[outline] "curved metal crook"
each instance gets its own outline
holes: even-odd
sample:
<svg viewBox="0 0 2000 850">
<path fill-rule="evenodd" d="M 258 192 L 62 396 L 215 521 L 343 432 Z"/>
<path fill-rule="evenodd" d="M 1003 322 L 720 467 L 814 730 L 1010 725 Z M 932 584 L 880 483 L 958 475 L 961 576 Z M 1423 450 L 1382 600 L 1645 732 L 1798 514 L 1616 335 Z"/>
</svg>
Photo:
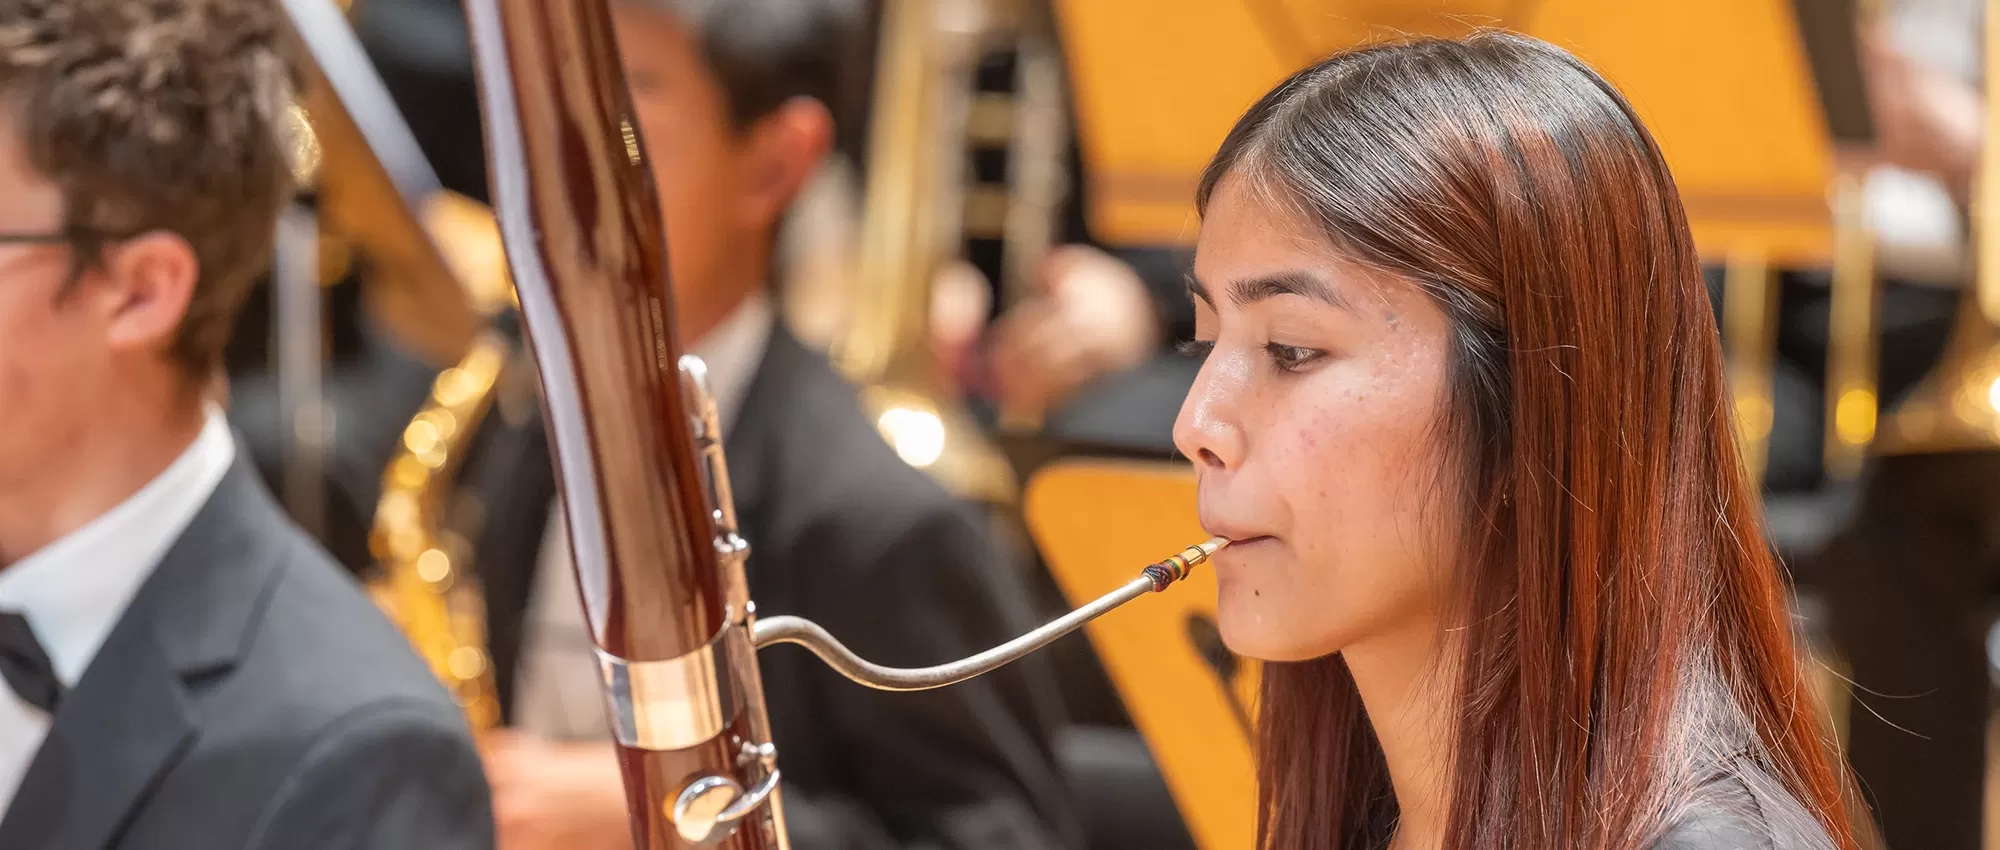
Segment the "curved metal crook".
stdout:
<svg viewBox="0 0 2000 850">
<path fill-rule="evenodd" d="M 1167 559 L 1145 567 L 1140 576 L 1098 599 L 1019 637 L 988 650 L 954 662 L 924 668 L 891 668 L 869 662 L 851 651 L 818 624 L 797 616 L 775 616 L 756 620 L 752 641 L 757 649 L 781 643 L 793 643 L 807 648 L 840 674 L 859 684 L 884 691 L 918 691 L 943 687 L 982 675 L 1038 650 L 1104 614 L 1148 592 L 1159 592 L 1187 576 L 1193 567 L 1206 561 L 1229 541 L 1219 537 L 1189 547 Z"/>
</svg>

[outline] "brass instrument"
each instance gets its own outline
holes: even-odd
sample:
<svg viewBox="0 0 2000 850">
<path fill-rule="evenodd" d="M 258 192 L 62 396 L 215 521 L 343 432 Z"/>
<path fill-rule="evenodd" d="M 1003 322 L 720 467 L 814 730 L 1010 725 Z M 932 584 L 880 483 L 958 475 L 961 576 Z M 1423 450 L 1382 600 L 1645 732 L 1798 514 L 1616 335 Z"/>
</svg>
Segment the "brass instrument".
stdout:
<svg viewBox="0 0 2000 850">
<path fill-rule="evenodd" d="M 373 311 L 401 341 L 431 358 L 457 362 L 437 375 L 427 402 L 404 430 L 396 455 L 385 471 L 369 544 L 381 571 L 368 580 L 368 592 L 401 629 L 465 711 L 471 727 L 480 731 L 499 724 L 499 705 L 486 645 L 483 596 L 469 569 L 473 547 L 446 523 L 454 475 L 469 443 L 492 406 L 496 387 L 517 346 L 494 322 L 511 307 L 513 295 L 500 254 L 497 227 L 481 205 L 443 190 L 341 11 L 329 0 L 285 0 L 285 7 L 306 61 L 305 109 L 318 145 L 321 222 L 332 236 L 370 255 Z"/>
<path fill-rule="evenodd" d="M 1017 67 L 1014 98 L 1007 104 L 1009 161 L 1003 220 L 997 230 L 1003 239 L 1002 309 L 1013 305 L 1031 289 L 1037 266 L 1060 238 L 1057 219 L 1071 188 L 1067 162 L 1069 123 L 1067 100 L 1068 82 L 1063 70 L 1063 59 L 1055 31 L 1054 10 L 1046 3 L 1021 0 L 1014 5 L 1013 29 Z M 979 235 L 983 223 L 973 218 L 968 206 L 968 235 Z M 995 98 L 982 97 L 980 103 L 995 104 Z"/>
<path fill-rule="evenodd" d="M 321 537 L 327 532 L 326 493 L 328 455 L 334 412 L 326 405 L 324 383 L 327 356 L 322 265 L 327 246 L 322 238 L 319 216 L 305 203 L 292 203 L 279 219 L 271 265 L 272 321 L 271 367 L 276 379 L 279 433 L 284 437 L 278 493 L 287 512 L 310 536 Z M 296 185 L 308 190 L 317 181 L 317 142 L 301 106 L 290 108 L 296 137 L 294 156 Z"/>
<path fill-rule="evenodd" d="M 1989 82 L 1984 91 L 1986 109 L 1982 158 L 1973 192 L 1972 212 L 1976 247 L 1975 281 L 1965 294 L 1939 366 L 1886 419 L 1878 448 L 1885 455 L 1991 450 L 2000 447 L 2000 87 Z M 1985 22 L 1984 44 L 1986 67 L 2000 69 L 2000 8 L 1989 2 Z"/>
<path fill-rule="evenodd" d="M 1823 207 L 1830 230 L 1830 285 L 1822 450 L 1822 465 L 1829 480 L 1846 483 L 1859 475 L 1877 434 L 1878 380 L 1876 365 L 1880 284 L 1875 266 L 1875 237 L 1866 216 L 1864 161 L 1842 154 L 1843 149 L 1866 145 L 1874 134 L 1866 110 L 1852 107 L 1859 100 L 1855 35 L 1866 12 L 1846 0 L 1795 5 L 1792 22 L 1820 101 L 1821 124 L 1815 128 L 1818 143 L 1831 143 Z M 1739 238 L 1722 244 L 1725 262 L 1721 324 L 1742 464 L 1754 488 L 1763 486 L 1775 411 L 1773 395 L 1777 337 L 1778 288 L 1770 246 Z M 1816 247 L 1810 262 L 1821 262 Z"/>
<path fill-rule="evenodd" d="M 986 25 L 980 0 L 884 0 L 882 18 L 860 254 L 847 329 L 831 345 L 830 355 L 848 378 L 861 386 L 862 401 L 884 437 L 905 461 L 932 474 L 958 497 L 994 504 L 1013 503 L 1019 489 L 1011 467 L 957 402 L 941 392 L 929 338 L 931 286 L 943 263 L 956 253 L 966 205 L 963 144 L 970 115 L 971 61 Z"/>
<path fill-rule="evenodd" d="M 431 394 L 405 429 L 395 455 L 383 477 L 369 545 L 383 572 L 371 586 L 376 600 L 395 621 L 465 712 L 471 729 L 483 731 L 500 725 L 500 705 L 487 640 L 484 595 L 473 569 L 475 546 L 450 522 L 463 497 L 456 487 L 457 473 L 472 440 L 494 410 L 510 371 L 518 370 L 520 343 L 499 321 L 514 305 L 492 212 L 476 202 L 449 192 L 430 197 L 422 218 L 457 277 L 480 292 L 474 307 L 486 322 L 459 362 L 434 378 Z"/>
<path fill-rule="evenodd" d="M 487 331 L 475 339 L 464 360 L 437 376 L 430 398 L 405 431 L 396 456 L 385 473 L 370 544 L 384 571 L 374 588 L 376 600 L 396 622 L 466 713 L 469 726 L 479 732 L 500 725 L 500 708 L 486 641 L 484 599 L 470 570 L 472 546 L 463 536 L 446 530 L 443 519 L 452 479 L 470 440 L 492 406 L 495 386 L 514 346 L 499 332 Z"/>
<path fill-rule="evenodd" d="M 1875 238 L 1865 215 L 1861 175 L 1850 170 L 1836 175 L 1830 194 L 1834 228 L 1823 446 L 1826 475 L 1835 480 L 1852 480 L 1860 474 L 1868 450 L 1877 437 L 1879 396 L 1876 365 L 1880 283 L 1875 267 Z"/>
<path fill-rule="evenodd" d="M 1767 466 L 1770 437 L 1774 421 L 1773 376 L 1776 354 L 1776 320 L 1778 291 L 1773 272 L 1761 254 L 1741 249 L 1727 257 L 1724 274 L 1721 336 L 1744 470 L 1751 486 L 1760 488 Z"/>
<path fill-rule="evenodd" d="M 967 237 L 996 236 L 1002 240 L 1000 307 L 1004 314 L 1036 290 L 1040 264 L 1060 240 L 1059 217 L 1070 192 L 1068 88 L 1052 5 L 1043 1 L 1019 0 L 1012 5 L 1011 29 L 1016 67 L 1014 96 L 1008 101 L 983 93 L 975 104 L 970 130 L 975 142 L 1000 142 L 1008 146 L 1007 184 L 997 189 L 977 187 L 967 209 Z M 1000 431 L 1018 434 L 1040 431 L 1047 411 L 1008 402 L 998 412 Z M 1004 137 L 991 128 L 998 120 L 978 121 L 982 112 L 1007 118 Z M 982 220 L 979 209 L 1004 210 L 1004 218 L 997 222 Z M 975 202 L 998 195 L 998 201 Z"/>
</svg>

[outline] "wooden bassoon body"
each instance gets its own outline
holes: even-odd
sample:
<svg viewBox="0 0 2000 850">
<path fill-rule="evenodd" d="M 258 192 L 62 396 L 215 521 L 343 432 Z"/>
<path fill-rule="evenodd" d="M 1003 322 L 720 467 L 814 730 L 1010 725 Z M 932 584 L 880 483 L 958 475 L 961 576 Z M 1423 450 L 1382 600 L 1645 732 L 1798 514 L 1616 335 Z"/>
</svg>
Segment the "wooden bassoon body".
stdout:
<svg viewBox="0 0 2000 850">
<path fill-rule="evenodd" d="M 667 266 L 662 222 L 604 0 L 466 0 L 478 72 L 494 203 L 537 368 L 581 599 L 593 638 L 638 848 L 713 847 L 752 850 L 786 847 L 777 753 L 772 745 L 755 651 L 777 642 L 802 644 L 854 682 L 887 691 L 944 687 L 1006 665 L 1144 593 L 1164 590 L 1225 543 L 1218 538 L 1187 548 L 1091 603 L 997 648 L 933 668 L 890 669 L 860 659 L 812 622 L 788 615 L 757 619 L 744 580 L 745 545 L 737 532 L 717 416 L 700 359 L 681 355 Z"/>
<path fill-rule="evenodd" d="M 545 410 L 581 596 L 598 655 L 639 848 L 722 846 L 742 850 L 785 847 L 775 763 L 750 640 L 751 617 L 724 473 L 703 470 L 704 461 L 720 461 L 719 433 L 694 359 L 684 380 L 657 202 L 621 71 L 608 12 L 602 0 L 473 0 L 466 5 L 475 47 L 495 206 L 542 383 Z M 707 492 L 711 481 L 722 484 L 719 499 Z"/>
</svg>

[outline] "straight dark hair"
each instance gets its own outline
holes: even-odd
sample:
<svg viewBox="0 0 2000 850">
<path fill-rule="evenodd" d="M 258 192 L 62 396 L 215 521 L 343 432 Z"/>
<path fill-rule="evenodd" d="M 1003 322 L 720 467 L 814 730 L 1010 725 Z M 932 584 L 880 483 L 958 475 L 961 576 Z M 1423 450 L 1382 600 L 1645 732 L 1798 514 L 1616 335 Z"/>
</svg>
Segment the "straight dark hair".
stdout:
<svg viewBox="0 0 2000 850">
<path fill-rule="evenodd" d="M 1483 32 L 1460 40 L 1415 40 L 1343 52 L 1296 73 L 1256 103 L 1229 134 L 1201 180 L 1200 208 L 1225 178 L 1303 215 L 1352 258 L 1416 283 L 1444 310 L 1453 330 L 1440 434 L 1451 458 L 1464 534 L 1454 572 L 1453 754 L 1447 848 L 1644 848 L 1696 806 L 1733 800 L 1792 846 L 1855 847 L 1843 803 L 1844 777 L 1795 655 L 1785 583 L 1764 535 L 1758 497 L 1740 466 L 1716 330 L 1683 208 L 1659 148 L 1624 99 L 1601 77 L 1562 50 L 1523 36 Z M 1265 665 L 1259 711 L 1260 845 L 1267 848 L 1377 848 L 1392 834 L 1397 814 L 1385 764 L 1344 661 L 1338 657 Z"/>
<path fill-rule="evenodd" d="M 855 155 L 858 151 L 870 70 L 870 5 L 863 0 L 641 0 L 675 14 L 696 40 L 708 68 L 717 78 L 726 100 L 732 127 L 744 131 L 775 112 L 792 98 L 812 98 L 826 107 L 834 120 L 836 149 Z"/>
</svg>

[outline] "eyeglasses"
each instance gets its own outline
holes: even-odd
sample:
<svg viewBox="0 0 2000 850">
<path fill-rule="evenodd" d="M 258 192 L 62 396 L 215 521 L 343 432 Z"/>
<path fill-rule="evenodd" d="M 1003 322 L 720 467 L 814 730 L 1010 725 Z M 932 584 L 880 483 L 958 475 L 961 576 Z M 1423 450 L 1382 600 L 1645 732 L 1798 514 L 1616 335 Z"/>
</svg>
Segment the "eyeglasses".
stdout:
<svg viewBox="0 0 2000 850">
<path fill-rule="evenodd" d="M 88 227 L 70 227 L 58 231 L 42 232 L 0 231 L 0 245 L 72 244 L 97 245 L 128 239 L 137 234 L 127 233 L 117 233 Z"/>
<path fill-rule="evenodd" d="M 56 233 L 0 232 L 0 245 L 19 244 L 55 244 L 69 241 L 67 234 Z"/>
<path fill-rule="evenodd" d="M 72 262 L 67 282 L 74 283 L 90 267 L 101 262 L 104 246 L 131 238 L 138 233 L 121 234 L 89 227 L 67 227 L 59 231 L 47 232 L 0 231 L 0 247 L 12 245 L 68 245 L 72 250 Z"/>
<path fill-rule="evenodd" d="M 0 231 L 0 247 L 12 245 L 65 245 L 70 247 L 75 258 L 72 275 L 81 274 L 85 268 L 100 262 L 104 248 L 113 243 L 133 238 L 138 233 L 118 233 L 96 228 L 74 226 L 48 232 Z"/>
</svg>

